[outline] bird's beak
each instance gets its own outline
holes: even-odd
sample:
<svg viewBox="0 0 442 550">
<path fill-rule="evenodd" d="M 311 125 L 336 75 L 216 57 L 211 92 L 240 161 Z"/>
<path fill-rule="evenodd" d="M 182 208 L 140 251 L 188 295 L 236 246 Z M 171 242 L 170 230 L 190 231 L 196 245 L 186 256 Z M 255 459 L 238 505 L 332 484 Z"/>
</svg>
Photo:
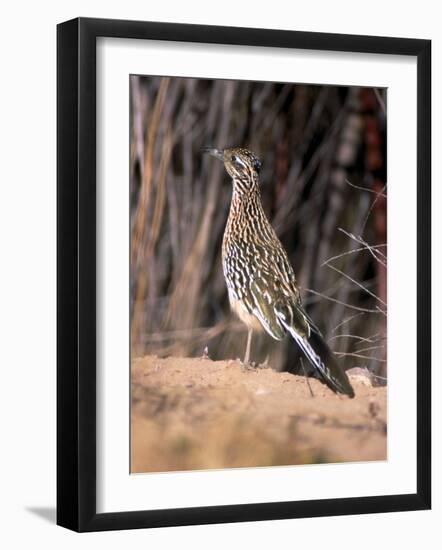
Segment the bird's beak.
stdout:
<svg viewBox="0 0 442 550">
<path fill-rule="evenodd" d="M 207 153 L 216 158 L 223 161 L 224 159 L 224 154 L 223 150 L 215 148 L 209 147 L 202 147 L 201 151 L 204 153 Z"/>
</svg>

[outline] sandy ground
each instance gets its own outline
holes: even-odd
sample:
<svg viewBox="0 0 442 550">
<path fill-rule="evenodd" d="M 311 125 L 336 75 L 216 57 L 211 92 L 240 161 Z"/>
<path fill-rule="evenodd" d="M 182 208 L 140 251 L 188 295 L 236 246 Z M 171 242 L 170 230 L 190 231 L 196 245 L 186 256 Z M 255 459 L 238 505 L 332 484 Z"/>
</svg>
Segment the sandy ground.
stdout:
<svg viewBox="0 0 442 550">
<path fill-rule="evenodd" d="M 372 387 L 368 378 L 358 375 L 349 375 L 357 396 L 353 399 L 336 395 L 318 381 L 309 378 L 310 389 L 306 378 L 286 373 L 278 373 L 269 368 L 245 368 L 237 361 L 212 361 L 206 358 L 172 358 L 162 359 L 152 356 L 132 360 L 131 471 L 138 472 L 261 466 L 377 460 L 386 460 L 386 388 Z"/>
</svg>

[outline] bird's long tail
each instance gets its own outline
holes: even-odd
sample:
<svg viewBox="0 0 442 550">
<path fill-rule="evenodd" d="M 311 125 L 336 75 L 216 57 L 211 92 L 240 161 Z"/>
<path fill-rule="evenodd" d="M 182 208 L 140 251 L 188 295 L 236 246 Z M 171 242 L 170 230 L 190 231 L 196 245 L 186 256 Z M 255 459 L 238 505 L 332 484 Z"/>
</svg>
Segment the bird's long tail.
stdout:
<svg viewBox="0 0 442 550">
<path fill-rule="evenodd" d="M 319 332 L 312 330 L 308 338 L 300 336 L 292 327 L 285 325 L 309 361 L 317 371 L 325 384 L 332 390 L 337 393 L 341 393 L 353 398 L 355 394 L 347 375 L 343 369 L 339 366 L 332 352 Z"/>
</svg>

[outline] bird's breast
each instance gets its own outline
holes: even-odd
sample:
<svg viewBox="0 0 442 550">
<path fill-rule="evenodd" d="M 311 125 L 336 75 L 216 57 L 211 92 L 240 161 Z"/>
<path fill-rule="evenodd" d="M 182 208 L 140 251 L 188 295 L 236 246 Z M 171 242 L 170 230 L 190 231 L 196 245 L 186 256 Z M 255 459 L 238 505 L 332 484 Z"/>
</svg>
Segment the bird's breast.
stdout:
<svg viewBox="0 0 442 550">
<path fill-rule="evenodd" d="M 264 330 L 263 326 L 254 314 L 249 312 L 242 301 L 236 298 L 233 293 L 229 289 L 229 299 L 230 305 L 232 310 L 238 317 L 247 327 L 259 332 L 263 332 Z"/>
</svg>

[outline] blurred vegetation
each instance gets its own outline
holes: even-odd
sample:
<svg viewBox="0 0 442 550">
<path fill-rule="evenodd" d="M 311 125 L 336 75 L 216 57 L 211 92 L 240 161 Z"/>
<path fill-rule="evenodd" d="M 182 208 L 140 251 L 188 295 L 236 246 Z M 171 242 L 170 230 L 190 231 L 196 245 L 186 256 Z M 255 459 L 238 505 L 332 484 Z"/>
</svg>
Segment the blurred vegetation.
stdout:
<svg viewBox="0 0 442 550">
<path fill-rule="evenodd" d="M 230 206 L 231 184 L 222 164 L 200 153 L 201 146 L 227 147 L 242 146 L 252 149 L 262 159 L 261 185 L 264 208 L 288 253 L 301 287 L 304 303 L 310 315 L 322 330 L 345 367 L 366 366 L 383 380 L 386 370 L 386 91 L 368 88 L 182 78 L 132 76 L 130 82 L 131 112 L 130 132 L 131 278 L 131 337 L 133 357 L 145 354 L 199 356 L 207 349 L 211 359 L 243 357 L 247 329 L 230 313 L 221 264 L 221 241 Z M 262 362 L 268 357 L 273 368 L 297 371 L 301 367 L 294 342 L 276 342 L 264 334 L 253 338 L 252 360 Z"/>
</svg>

